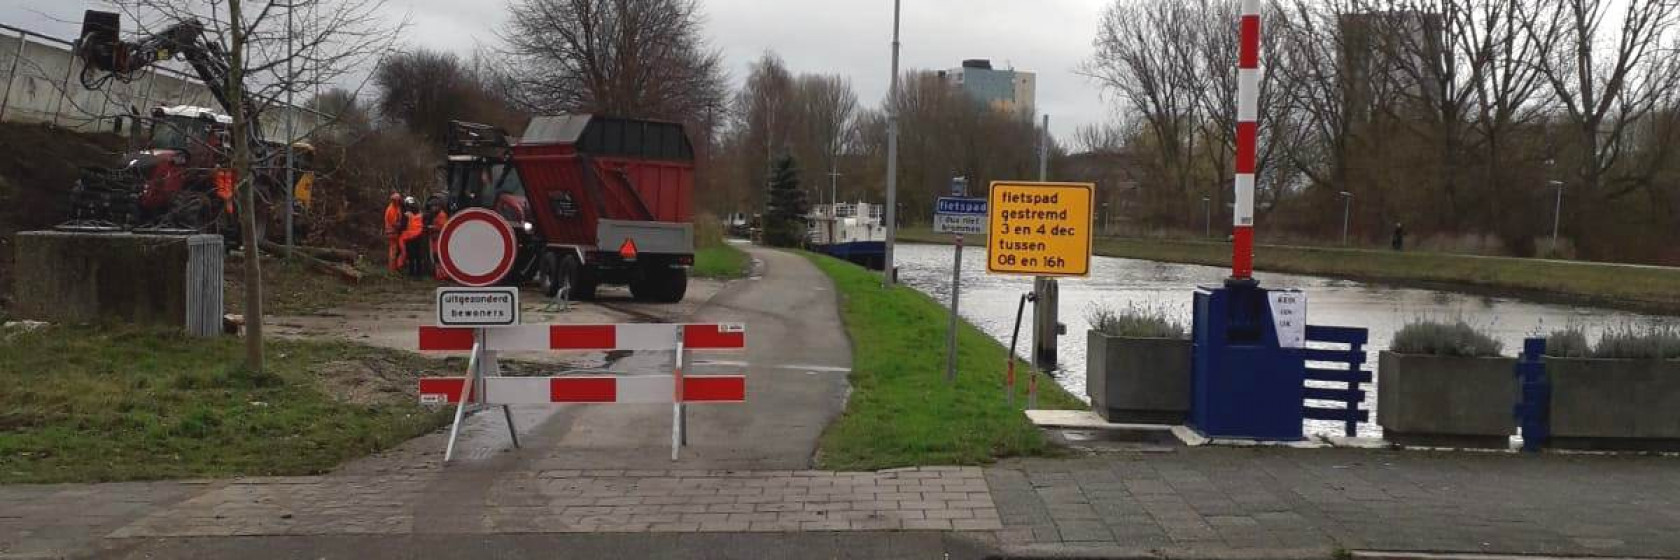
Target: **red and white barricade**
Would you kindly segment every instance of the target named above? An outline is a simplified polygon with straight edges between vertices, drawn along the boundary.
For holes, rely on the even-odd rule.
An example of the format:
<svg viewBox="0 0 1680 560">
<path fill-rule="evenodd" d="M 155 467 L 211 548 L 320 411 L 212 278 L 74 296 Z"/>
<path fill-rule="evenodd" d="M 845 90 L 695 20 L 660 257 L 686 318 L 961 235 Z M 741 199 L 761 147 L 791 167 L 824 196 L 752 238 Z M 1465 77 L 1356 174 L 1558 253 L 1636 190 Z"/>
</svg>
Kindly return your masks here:
<svg viewBox="0 0 1680 560">
<path fill-rule="evenodd" d="M 516 447 L 518 441 L 508 404 L 672 404 L 672 461 L 677 460 L 681 446 L 686 444 L 686 403 L 742 403 L 747 398 L 744 375 L 684 375 L 683 370 L 687 350 L 745 350 L 745 327 L 740 324 L 566 324 L 562 325 L 514 325 L 490 328 L 419 327 L 419 350 L 439 352 L 472 352 L 466 377 L 431 377 L 419 379 L 419 396 L 421 403 L 458 405 L 444 461 L 449 461 L 464 408 L 468 403 L 502 406 Z M 571 375 L 548 377 L 506 377 L 497 375 L 496 353 L 502 351 L 615 351 L 675 351 L 674 366 L 669 374 L 621 376 Z"/>
</svg>

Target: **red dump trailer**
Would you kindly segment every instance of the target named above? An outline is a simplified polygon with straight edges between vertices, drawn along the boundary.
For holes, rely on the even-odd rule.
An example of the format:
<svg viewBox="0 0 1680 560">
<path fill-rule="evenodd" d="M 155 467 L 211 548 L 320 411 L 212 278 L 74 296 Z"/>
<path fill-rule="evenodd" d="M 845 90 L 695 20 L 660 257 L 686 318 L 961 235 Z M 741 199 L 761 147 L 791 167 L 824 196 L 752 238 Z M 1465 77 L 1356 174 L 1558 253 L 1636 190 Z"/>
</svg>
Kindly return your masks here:
<svg viewBox="0 0 1680 560">
<path fill-rule="evenodd" d="M 455 122 L 451 129 L 447 170 L 450 208 L 479 207 L 493 208 L 511 222 L 520 235 L 520 251 L 510 283 L 537 282 L 549 296 L 565 290 L 571 300 L 590 300 L 602 284 L 628 285 L 637 300 L 679 302 L 687 290 L 687 270 L 693 263 L 692 197 L 694 165 L 693 148 L 680 124 L 590 115 L 535 117 L 519 140 L 511 142 L 503 131 L 484 125 Z"/>
</svg>

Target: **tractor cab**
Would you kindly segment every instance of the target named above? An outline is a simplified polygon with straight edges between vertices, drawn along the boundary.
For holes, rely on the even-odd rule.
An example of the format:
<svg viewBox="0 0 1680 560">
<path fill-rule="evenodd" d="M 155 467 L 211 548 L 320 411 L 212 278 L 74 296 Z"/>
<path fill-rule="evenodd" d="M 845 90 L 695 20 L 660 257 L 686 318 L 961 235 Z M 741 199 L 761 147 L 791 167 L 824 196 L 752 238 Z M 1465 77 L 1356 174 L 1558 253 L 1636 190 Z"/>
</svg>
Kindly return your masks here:
<svg viewBox="0 0 1680 560">
<path fill-rule="evenodd" d="M 153 108 L 151 123 L 146 149 L 154 152 L 164 150 L 185 155 L 185 167 L 201 169 L 215 167 L 218 154 L 229 147 L 229 129 L 232 118 L 206 108 L 182 105 L 178 106 Z"/>
</svg>

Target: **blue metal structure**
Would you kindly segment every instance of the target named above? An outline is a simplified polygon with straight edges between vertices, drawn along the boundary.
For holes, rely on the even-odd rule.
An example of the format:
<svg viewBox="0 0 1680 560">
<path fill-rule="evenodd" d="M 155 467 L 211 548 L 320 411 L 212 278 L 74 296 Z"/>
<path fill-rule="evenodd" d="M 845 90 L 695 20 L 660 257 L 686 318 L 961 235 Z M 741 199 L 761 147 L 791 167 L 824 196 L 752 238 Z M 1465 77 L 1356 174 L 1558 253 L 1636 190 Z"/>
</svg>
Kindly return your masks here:
<svg viewBox="0 0 1680 560">
<path fill-rule="evenodd" d="M 1551 384 L 1545 368 L 1544 357 L 1547 339 L 1537 337 L 1524 339 L 1524 348 L 1514 369 L 1520 387 L 1518 403 L 1514 407 L 1513 413 L 1520 428 L 1524 452 L 1539 452 L 1550 439 L 1549 417 L 1551 394 Z"/>
<path fill-rule="evenodd" d="M 1267 291 L 1252 282 L 1237 281 L 1218 287 L 1200 287 L 1194 296 L 1192 387 L 1190 425 L 1206 436 L 1274 440 L 1298 440 L 1303 438 L 1304 361 L 1301 351 L 1280 347 Z"/>
<path fill-rule="evenodd" d="M 1305 361 L 1335 363 L 1338 367 L 1304 367 L 1304 380 L 1345 383 L 1345 388 L 1304 387 L 1304 398 L 1308 400 L 1335 401 L 1342 403 L 1342 408 L 1319 407 L 1303 404 L 1301 412 L 1305 419 L 1340 421 L 1344 423 L 1344 436 L 1356 437 L 1358 422 L 1369 422 L 1369 412 L 1358 408 L 1364 401 L 1367 393 L 1359 386 L 1372 380 L 1371 372 L 1362 370 L 1360 366 L 1367 361 L 1363 346 L 1368 342 L 1368 330 L 1363 328 L 1307 325 L 1305 338 L 1310 342 L 1347 345 L 1346 349 L 1305 348 L 1297 350 Z"/>
</svg>

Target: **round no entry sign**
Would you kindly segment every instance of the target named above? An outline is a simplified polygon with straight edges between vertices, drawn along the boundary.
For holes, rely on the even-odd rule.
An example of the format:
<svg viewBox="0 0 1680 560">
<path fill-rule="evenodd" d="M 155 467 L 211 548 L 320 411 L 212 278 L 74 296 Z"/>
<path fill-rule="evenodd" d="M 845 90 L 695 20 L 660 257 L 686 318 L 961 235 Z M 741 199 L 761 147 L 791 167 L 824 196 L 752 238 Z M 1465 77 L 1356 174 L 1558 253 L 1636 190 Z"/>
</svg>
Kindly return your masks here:
<svg viewBox="0 0 1680 560">
<path fill-rule="evenodd" d="M 482 208 L 469 208 L 453 215 L 442 229 L 439 240 L 440 264 L 447 275 L 459 284 L 475 287 L 490 286 L 501 280 L 511 270 L 515 259 L 516 243 L 513 229 L 499 214 Z"/>
</svg>

